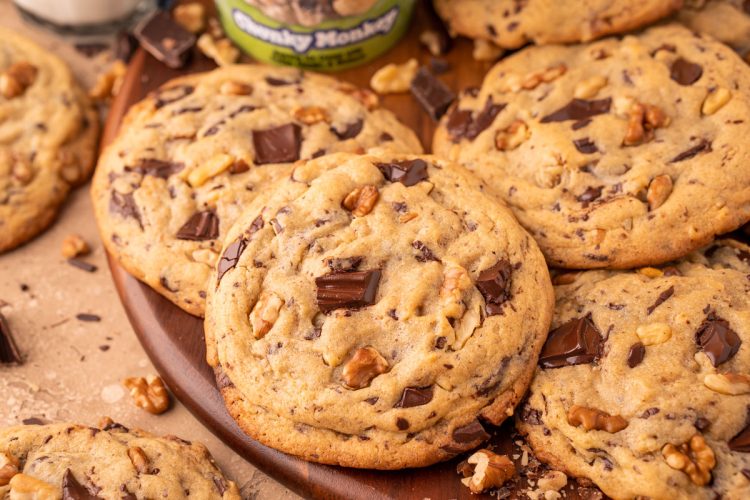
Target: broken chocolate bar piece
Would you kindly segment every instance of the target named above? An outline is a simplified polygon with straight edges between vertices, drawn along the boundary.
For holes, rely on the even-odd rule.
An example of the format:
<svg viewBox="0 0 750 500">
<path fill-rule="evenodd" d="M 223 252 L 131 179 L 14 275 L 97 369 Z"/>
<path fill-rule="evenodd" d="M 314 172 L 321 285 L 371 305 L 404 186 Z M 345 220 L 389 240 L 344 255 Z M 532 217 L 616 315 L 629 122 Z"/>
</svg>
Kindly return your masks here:
<svg viewBox="0 0 750 500">
<path fill-rule="evenodd" d="M 410 87 L 412 93 L 415 98 L 433 120 L 437 121 L 443 116 L 455 99 L 456 95 L 450 88 L 437 78 L 425 67 L 421 67 L 412 81 Z"/>
<path fill-rule="evenodd" d="M 195 36 L 173 21 L 169 14 L 164 11 L 156 11 L 152 16 L 148 18 L 137 27 L 134 32 L 142 47 L 157 59 L 173 69 L 181 68 L 185 64 L 191 48 L 196 44 Z"/>
<path fill-rule="evenodd" d="M 381 270 L 374 270 L 347 272 L 334 272 L 315 278 L 317 289 L 317 300 L 320 310 L 325 313 L 342 308 L 357 308 L 374 304 L 381 275 Z"/>
<path fill-rule="evenodd" d="M 8 323 L 2 314 L 0 314 L 0 363 L 6 364 L 15 363 L 19 364 L 22 362 L 22 358 L 13 338 Z"/>
</svg>

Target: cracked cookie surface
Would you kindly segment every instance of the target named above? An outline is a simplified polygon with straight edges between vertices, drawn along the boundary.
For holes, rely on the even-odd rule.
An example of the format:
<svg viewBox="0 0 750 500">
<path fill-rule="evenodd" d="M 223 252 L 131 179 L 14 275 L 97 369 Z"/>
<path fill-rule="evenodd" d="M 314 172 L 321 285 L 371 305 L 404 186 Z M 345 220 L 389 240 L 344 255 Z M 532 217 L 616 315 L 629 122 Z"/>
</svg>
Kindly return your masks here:
<svg viewBox="0 0 750 500">
<path fill-rule="evenodd" d="M 721 240 L 669 266 L 628 271 L 591 271 L 564 274 L 555 278 L 557 299 L 553 328 L 543 349 L 528 399 L 519 409 L 517 423 L 540 459 L 572 475 L 589 478 L 612 498 L 747 498 L 750 494 L 750 277 L 750 247 L 733 240 Z"/>
<path fill-rule="evenodd" d="M 401 152 L 421 152 L 421 145 L 413 132 L 398 121 L 391 112 L 378 107 L 376 95 L 328 77 L 260 65 L 240 65 L 221 68 L 208 73 L 183 77 L 170 82 L 129 110 L 116 139 L 102 154 L 92 188 L 97 219 L 106 248 L 132 274 L 191 314 L 203 316 L 206 280 L 218 256 L 221 239 L 241 211 L 259 193 L 269 189 L 275 181 L 288 175 L 293 162 L 337 151 L 360 152 L 376 147 Z"/>
<path fill-rule="evenodd" d="M 0 429 L 0 498 L 58 498 L 117 499 L 155 498 L 178 499 L 190 498 L 240 500 L 239 488 L 218 469 L 206 447 L 198 443 L 192 443 L 172 436 L 156 437 L 140 430 L 132 430 L 111 421 L 101 429 L 70 423 L 39 425 L 27 425 Z"/>
<path fill-rule="evenodd" d="M 52 222 L 71 188 L 85 181 L 93 168 L 98 130 L 98 115 L 88 98 L 77 84 L 69 68 L 58 57 L 11 30 L 0 28 L 0 253 L 12 249 L 36 236 Z"/>
<path fill-rule="evenodd" d="M 734 230 L 750 219 L 750 144 L 740 138 L 750 134 L 750 68 L 729 48 L 706 37 L 700 37 L 677 25 L 650 29 L 643 34 L 570 47 L 556 46 L 525 49 L 502 61 L 488 73 L 480 90 L 466 92 L 444 117 L 434 137 L 434 152 L 464 164 L 506 200 L 521 223 L 533 234 L 551 265 L 572 268 L 625 268 L 656 264 L 678 258 L 710 242 L 715 235 Z"/>
<path fill-rule="evenodd" d="M 249 435 L 268 445 L 312 461 L 356 467 L 387 469 L 428 465 L 477 446 L 488 438 L 486 423 L 498 424 L 510 415 L 526 388 L 550 320 L 552 293 L 544 258 L 534 242 L 503 205 L 487 194 L 479 180 L 461 167 L 432 156 L 360 155 L 328 155 L 298 166 L 273 195 L 256 199 L 229 232 L 210 289 L 206 323 L 207 356 L 231 414 Z"/>
</svg>

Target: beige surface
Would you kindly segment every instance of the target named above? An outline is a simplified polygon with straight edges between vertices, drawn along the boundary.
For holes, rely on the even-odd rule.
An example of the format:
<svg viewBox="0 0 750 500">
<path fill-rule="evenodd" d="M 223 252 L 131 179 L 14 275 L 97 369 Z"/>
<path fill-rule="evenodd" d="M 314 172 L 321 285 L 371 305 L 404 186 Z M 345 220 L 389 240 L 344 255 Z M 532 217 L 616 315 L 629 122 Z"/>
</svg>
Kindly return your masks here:
<svg viewBox="0 0 750 500">
<path fill-rule="evenodd" d="M 26 363 L 18 367 L 0 366 L 0 426 L 15 424 L 26 418 L 39 417 L 52 421 L 71 420 L 95 425 L 100 415 L 107 415 L 127 426 L 142 428 L 155 433 L 171 433 L 187 439 L 201 441 L 207 445 L 223 469 L 241 488 L 244 498 L 292 499 L 294 495 L 232 452 L 207 430 L 179 402 L 164 415 L 154 416 L 134 406 L 120 382 L 124 377 L 157 373 L 135 337 L 114 289 L 95 227 L 87 186 L 77 191 L 64 208 L 56 224 L 42 236 L 13 252 L 0 256 L 0 311 L 8 319 Z M 8 0 L 0 0 L 0 24 L 17 29 L 55 50 L 73 66 L 85 86 L 91 85 L 94 74 L 91 67 L 97 65 L 96 59 L 86 59 L 69 46 L 59 45 L 54 38 L 23 26 Z M 88 273 L 68 265 L 60 255 L 60 245 L 65 236 L 77 232 L 93 246 L 93 253 L 83 259 L 99 267 L 95 273 Z M 82 322 L 76 319 L 78 312 L 101 315 L 101 322 Z"/>
</svg>

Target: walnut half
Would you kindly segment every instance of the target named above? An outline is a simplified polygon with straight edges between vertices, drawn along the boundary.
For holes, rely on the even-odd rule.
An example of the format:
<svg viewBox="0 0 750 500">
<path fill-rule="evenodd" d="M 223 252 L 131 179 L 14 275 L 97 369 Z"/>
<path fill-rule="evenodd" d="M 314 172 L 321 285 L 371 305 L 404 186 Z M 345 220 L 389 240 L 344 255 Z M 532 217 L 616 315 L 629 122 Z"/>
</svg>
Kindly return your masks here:
<svg viewBox="0 0 750 500">
<path fill-rule="evenodd" d="M 0 486 L 6 486 L 15 475 L 19 473 L 18 467 L 20 462 L 12 455 L 0 452 Z"/>
<path fill-rule="evenodd" d="M 711 470 L 715 467 L 716 463 L 714 452 L 707 444 L 703 436 L 699 434 L 695 434 L 689 441 L 678 446 L 672 444 L 668 444 L 663 447 L 662 452 L 664 459 L 669 466 L 674 469 L 680 470 L 689 476 L 692 482 L 699 486 L 703 486 L 709 483 L 711 479 Z"/>
<path fill-rule="evenodd" d="M 369 386 L 371 381 L 377 376 L 387 371 L 389 367 L 387 360 L 374 348 L 370 346 L 357 349 L 352 357 L 343 367 L 342 378 L 346 387 L 352 389 L 360 389 Z"/>
<path fill-rule="evenodd" d="M 507 456 L 496 454 L 486 449 L 481 449 L 470 456 L 466 461 L 459 464 L 458 471 L 466 476 L 461 480 L 463 484 L 469 488 L 472 493 L 478 494 L 491 488 L 496 488 L 501 486 L 507 481 L 516 475 L 516 469 L 514 464 Z"/>
<path fill-rule="evenodd" d="M 165 412 L 169 407 L 170 400 L 169 395 L 163 382 L 160 377 L 151 375 L 146 378 L 142 377 L 131 377 L 124 379 L 123 384 L 129 391 L 135 405 L 153 414 L 160 414 Z"/>
<path fill-rule="evenodd" d="M 624 418 L 619 415 L 611 415 L 603 411 L 593 408 L 585 407 L 577 405 L 573 405 L 568 412 L 567 417 L 569 424 L 575 426 L 582 426 L 586 431 L 593 430 L 603 430 L 610 433 L 615 433 L 627 427 L 628 423 Z"/>
<path fill-rule="evenodd" d="M 379 193 L 377 187 L 373 185 L 366 185 L 355 189 L 348 194 L 342 202 L 342 206 L 346 209 L 352 212 L 355 217 L 361 217 L 370 213 L 374 207 L 379 197 Z"/>
</svg>

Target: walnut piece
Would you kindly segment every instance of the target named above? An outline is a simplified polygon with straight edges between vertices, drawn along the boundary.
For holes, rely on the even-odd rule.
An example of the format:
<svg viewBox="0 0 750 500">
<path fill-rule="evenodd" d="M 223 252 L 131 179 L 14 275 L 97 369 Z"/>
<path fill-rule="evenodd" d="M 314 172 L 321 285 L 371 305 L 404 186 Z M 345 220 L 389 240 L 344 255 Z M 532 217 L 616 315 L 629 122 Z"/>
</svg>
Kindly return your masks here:
<svg viewBox="0 0 750 500">
<path fill-rule="evenodd" d="M 581 81 L 576 86 L 574 90 L 574 97 L 580 99 L 591 99 L 603 88 L 609 83 L 607 77 L 597 75 Z"/>
<path fill-rule="evenodd" d="M 365 106 L 367 110 L 371 111 L 379 106 L 379 98 L 375 93 L 367 89 L 360 88 L 345 82 L 339 82 L 336 89 L 351 96 Z"/>
<path fill-rule="evenodd" d="M 203 54 L 212 59 L 220 66 L 224 66 L 233 64 L 239 59 L 240 53 L 239 49 L 227 38 L 222 38 L 216 39 L 208 33 L 203 33 L 198 39 L 196 44 Z"/>
<path fill-rule="evenodd" d="M 750 393 L 750 377 L 744 374 L 728 373 L 721 374 L 717 373 L 712 373 L 704 376 L 704 385 L 710 389 L 718 393 L 728 395 L 741 395 Z"/>
<path fill-rule="evenodd" d="M 279 296 L 272 292 L 264 292 L 260 296 L 249 316 L 250 322 L 253 330 L 253 334 L 256 339 L 261 339 L 269 332 L 275 323 L 279 316 L 279 312 L 284 302 Z"/>
<path fill-rule="evenodd" d="M 719 87 L 708 93 L 702 105 L 701 111 L 703 115 L 711 115 L 715 113 L 731 100 L 733 94 L 727 88 Z"/>
<path fill-rule="evenodd" d="M 449 318 L 460 318 L 463 314 L 465 307 L 462 298 L 464 292 L 472 286 L 468 273 L 462 266 L 451 262 L 445 262 L 443 283 L 440 292 L 440 301 L 444 315 Z"/>
<path fill-rule="evenodd" d="M 165 412 L 169 407 L 170 399 L 166 388 L 161 378 L 157 376 L 150 375 L 146 378 L 142 377 L 130 377 L 123 380 L 123 385 L 128 388 L 135 405 L 153 414 L 157 415 Z"/>
<path fill-rule="evenodd" d="M 669 175 L 663 174 L 665 175 L 660 175 L 652 179 L 647 190 L 647 199 L 649 206 L 649 210 L 654 210 L 662 206 L 671 194 L 673 187 L 673 181 Z"/>
<path fill-rule="evenodd" d="M 699 486 L 703 486 L 709 483 L 711 479 L 711 470 L 715 467 L 716 463 L 714 452 L 707 444 L 703 436 L 699 434 L 695 434 L 689 441 L 678 446 L 672 444 L 668 444 L 663 447 L 662 452 L 664 459 L 669 466 L 674 469 L 680 470 L 689 476 L 692 482 Z"/>
<path fill-rule="evenodd" d="M 634 102 L 630 105 L 628 112 L 629 117 L 627 134 L 623 140 L 623 146 L 633 146 L 648 142 L 653 139 L 655 129 L 664 127 L 668 125 L 669 120 L 665 113 L 656 106 Z"/>
<path fill-rule="evenodd" d="M 671 327 L 665 323 L 650 323 L 652 324 L 638 326 L 636 330 L 637 335 L 645 346 L 656 345 L 665 342 L 671 338 L 672 332 Z"/>
<path fill-rule="evenodd" d="M 541 477 L 539 479 L 537 483 L 538 488 L 543 491 L 559 491 L 567 485 L 567 475 L 560 471 L 554 470 L 550 470 Z"/>
<path fill-rule="evenodd" d="M 99 74 L 94 85 L 89 91 L 89 95 L 93 100 L 101 102 L 107 101 L 114 97 L 118 94 L 124 80 L 125 75 L 127 71 L 127 67 L 124 62 L 118 59 L 105 71 Z"/>
<path fill-rule="evenodd" d="M 69 234 L 63 241 L 61 247 L 61 253 L 64 258 L 69 259 L 88 254 L 90 251 L 90 247 L 82 237 L 76 234 Z"/>
<path fill-rule="evenodd" d="M 24 61 L 20 61 L 11 65 L 7 70 L 0 74 L 0 92 L 5 98 L 10 99 L 17 97 L 24 94 L 27 88 L 31 86 L 35 82 L 38 72 L 36 66 Z"/>
<path fill-rule="evenodd" d="M 326 109 L 318 106 L 301 106 L 295 108 L 292 112 L 293 117 L 297 120 L 307 125 L 310 125 L 321 122 L 329 122 L 330 119 Z"/>
<path fill-rule="evenodd" d="M 342 379 L 346 387 L 355 390 L 367 387 L 374 378 L 388 370 L 389 364 L 374 347 L 367 346 L 362 348 L 357 349 L 349 361 L 344 364 L 342 372 Z"/>
<path fill-rule="evenodd" d="M 638 273 L 650 278 L 656 278 L 661 277 L 664 275 L 663 271 L 657 268 L 651 267 L 646 267 L 638 269 Z"/>
<path fill-rule="evenodd" d="M 500 487 L 507 481 L 516 475 L 516 468 L 512 461 L 505 455 L 498 455 L 486 449 L 481 449 L 470 456 L 464 463 L 459 464 L 459 469 L 465 475 L 471 473 L 471 476 L 461 479 L 462 483 L 469 488 L 472 493 L 477 494 L 481 493 L 488 489 Z"/>
<path fill-rule="evenodd" d="M 206 13 L 204 5 L 199 2 L 189 2 L 191 3 L 181 4 L 176 6 L 173 11 L 173 16 L 176 23 L 177 23 L 187 30 L 193 33 L 198 33 L 204 30 L 206 26 Z"/>
<path fill-rule="evenodd" d="M 610 433 L 615 433 L 627 427 L 628 423 L 624 418 L 619 415 L 611 415 L 603 411 L 593 408 L 585 407 L 577 405 L 573 405 L 568 411 L 567 418 L 569 424 L 577 427 L 582 426 L 586 431 L 593 430 L 603 430 Z"/>
<path fill-rule="evenodd" d="M 541 71 L 527 74 L 521 82 L 521 88 L 528 90 L 534 89 L 543 82 L 548 83 L 553 81 L 566 73 L 567 69 L 566 64 L 558 64 Z"/>
<path fill-rule="evenodd" d="M 355 217 L 361 217 L 370 213 L 374 207 L 379 197 L 379 193 L 377 187 L 373 185 L 366 185 L 355 189 L 348 194 L 342 202 L 342 206 L 346 209 L 352 212 Z"/>
<path fill-rule="evenodd" d="M 209 160 L 201 164 L 189 171 L 187 178 L 188 183 L 193 187 L 198 187 L 202 185 L 210 179 L 220 174 L 229 168 L 235 161 L 235 158 L 231 155 L 222 153 L 213 157 Z"/>
<path fill-rule="evenodd" d="M 382 67 L 374 73 L 370 81 L 370 87 L 379 94 L 403 93 L 409 90 L 411 82 L 414 78 L 417 72 L 419 64 L 415 57 L 405 63 L 399 65 L 392 63 Z"/>
<path fill-rule="evenodd" d="M 19 472 L 18 468 L 19 464 L 18 460 L 12 455 L 0 452 L 0 487 L 8 485 L 11 479 Z"/>
<path fill-rule="evenodd" d="M 9 498 L 16 499 L 51 500 L 59 500 L 60 497 L 59 486 L 55 486 L 25 474 L 20 473 L 13 476 L 9 483 L 10 489 Z"/>
<path fill-rule="evenodd" d="M 252 85 L 240 82 L 233 80 L 227 80 L 221 84 L 220 89 L 220 93 L 224 95 L 248 95 L 252 94 L 253 90 Z"/>
<path fill-rule="evenodd" d="M 144 451 L 140 447 L 134 446 L 127 449 L 127 453 L 130 460 L 136 470 L 140 474 L 149 474 L 149 461 Z"/>
<path fill-rule="evenodd" d="M 506 129 L 497 131 L 495 138 L 495 146 L 500 151 L 507 151 L 515 149 L 530 137 L 530 131 L 526 123 L 520 120 L 514 120 Z"/>
</svg>

